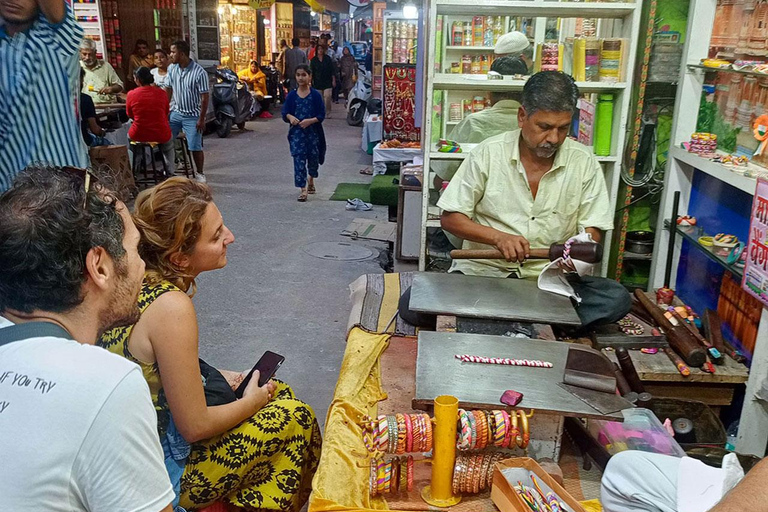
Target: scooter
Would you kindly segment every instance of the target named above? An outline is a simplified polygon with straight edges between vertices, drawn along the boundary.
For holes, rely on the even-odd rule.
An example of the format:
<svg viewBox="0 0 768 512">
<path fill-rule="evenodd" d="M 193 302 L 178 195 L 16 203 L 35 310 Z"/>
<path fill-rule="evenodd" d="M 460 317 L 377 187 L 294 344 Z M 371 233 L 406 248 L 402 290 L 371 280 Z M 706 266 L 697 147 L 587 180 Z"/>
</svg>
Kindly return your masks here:
<svg viewBox="0 0 768 512">
<path fill-rule="evenodd" d="M 245 123 L 252 115 L 254 101 L 245 83 L 239 80 L 238 75 L 228 68 L 209 67 L 205 70 L 215 78 L 215 82 L 213 86 L 212 99 L 215 114 L 216 132 L 220 138 L 228 137 L 234 124 L 242 131 L 245 127 Z"/>
<path fill-rule="evenodd" d="M 365 115 L 367 104 L 372 95 L 372 82 L 371 73 L 365 69 L 364 65 L 358 64 L 357 80 L 347 99 L 347 123 L 351 126 L 362 126 Z"/>
</svg>

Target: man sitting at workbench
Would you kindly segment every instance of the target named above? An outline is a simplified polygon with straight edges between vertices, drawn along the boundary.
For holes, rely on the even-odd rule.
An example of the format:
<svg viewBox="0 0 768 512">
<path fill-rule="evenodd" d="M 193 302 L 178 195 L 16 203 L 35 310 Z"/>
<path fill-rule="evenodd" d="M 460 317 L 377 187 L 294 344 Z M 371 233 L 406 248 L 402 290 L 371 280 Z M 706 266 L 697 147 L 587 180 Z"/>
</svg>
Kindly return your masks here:
<svg viewBox="0 0 768 512">
<path fill-rule="evenodd" d="M 518 114 L 519 129 L 489 138 L 472 150 L 451 181 L 437 205 L 442 209 L 441 226 L 463 240 L 462 249 L 487 249 L 494 246 L 505 256 L 502 260 L 454 260 L 450 271 L 471 275 L 496 277 L 537 278 L 548 262 L 543 260 L 527 260 L 530 248 L 549 248 L 551 244 L 563 243 L 583 229 L 592 235 L 593 241 L 600 242 L 603 230 L 612 229 L 613 215 L 601 167 L 589 148 L 567 137 L 579 94 L 578 88 L 570 76 L 560 72 L 541 72 L 532 76 L 525 85 Z M 584 327 L 617 321 L 630 311 L 631 296 L 618 282 L 602 278 L 569 274 L 567 279 L 582 301 L 575 307 Z M 405 293 L 401 306 L 401 316 L 407 321 L 427 326 L 429 320 L 408 310 L 409 293 Z"/>
</svg>

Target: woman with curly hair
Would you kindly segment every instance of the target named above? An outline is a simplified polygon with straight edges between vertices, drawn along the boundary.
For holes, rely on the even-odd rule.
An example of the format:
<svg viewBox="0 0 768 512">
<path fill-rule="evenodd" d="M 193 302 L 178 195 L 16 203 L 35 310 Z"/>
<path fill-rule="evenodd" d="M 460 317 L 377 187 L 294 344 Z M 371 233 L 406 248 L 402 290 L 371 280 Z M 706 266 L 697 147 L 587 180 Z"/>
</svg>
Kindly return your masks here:
<svg viewBox="0 0 768 512">
<path fill-rule="evenodd" d="M 139 251 L 146 264 L 145 280 L 139 299 L 141 318 L 131 327 L 114 329 L 102 335 L 99 345 L 138 364 L 147 380 L 157 413 L 159 434 L 165 453 L 167 467 L 182 507 L 194 511 L 219 501 L 237 509 L 298 512 L 307 500 L 319 458 L 321 441 L 319 428 L 312 409 L 295 397 L 290 387 L 278 381 L 271 381 L 259 388 L 256 372 L 240 398 L 222 405 L 208 405 L 198 355 L 198 326 L 192 298 L 195 292 L 195 279 L 200 273 L 225 267 L 227 260 L 227 247 L 235 240 L 213 201 L 209 186 L 184 178 L 175 177 L 139 194 L 135 204 L 134 220 L 141 234 Z M 234 390 L 242 379 L 242 374 L 222 372 Z"/>
</svg>

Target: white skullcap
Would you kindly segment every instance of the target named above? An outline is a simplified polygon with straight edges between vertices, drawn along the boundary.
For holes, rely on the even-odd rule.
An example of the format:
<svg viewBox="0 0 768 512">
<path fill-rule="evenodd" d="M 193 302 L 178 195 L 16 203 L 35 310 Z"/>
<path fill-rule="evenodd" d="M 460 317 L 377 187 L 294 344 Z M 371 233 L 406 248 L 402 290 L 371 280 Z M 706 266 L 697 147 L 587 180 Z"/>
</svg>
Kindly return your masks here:
<svg viewBox="0 0 768 512">
<path fill-rule="evenodd" d="M 515 56 L 519 55 L 531 44 L 525 34 L 517 31 L 513 31 L 500 36 L 495 46 L 494 53 L 498 55 L 504 55 L 509 54 Z"/>
</svg>

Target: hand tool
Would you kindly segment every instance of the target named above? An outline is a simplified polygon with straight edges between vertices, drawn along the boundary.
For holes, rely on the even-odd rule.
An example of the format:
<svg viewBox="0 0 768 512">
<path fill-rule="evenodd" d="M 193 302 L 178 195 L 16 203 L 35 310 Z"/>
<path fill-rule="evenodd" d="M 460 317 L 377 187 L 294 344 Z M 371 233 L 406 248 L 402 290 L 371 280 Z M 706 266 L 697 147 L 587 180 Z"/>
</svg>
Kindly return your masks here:
<svg viewBox="0 0 768 512">
<path fill-rule="evenodd" d="M 642 290 L 639 289 L 634 291 L 636 297 L 644 308 L 653 318 L 656 323 L 664 330 L 670 345 L 681 356 L 688 366 L 701 367 L 706 362 L 706 353 L 693 336 L 684 326 L 675 326 L 665 317 L 664 312 L 649 299 Z"/>
<path fill-rule="evenodd" d="M 572 243 L 570 251 L 570 258 L 590 263 L 599 263 L 602 259 L 603 253 L 603 249 L 602 245 L 595 243 Z M 458 249 L 450 252 L 451 259 L 504 259 L 504 257 L 499 249 L 488 249 L 468 250 Z M 564 244 L 553 244 L 549 248 L 542 249 L 530 248 L 528 258 L 533 259 L 547 259 L 553 261 L 563 256 Z"/>
</svg>

